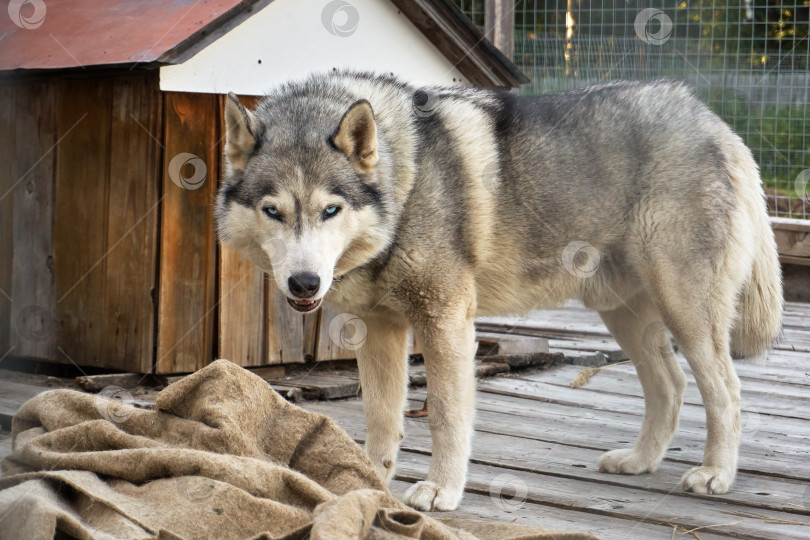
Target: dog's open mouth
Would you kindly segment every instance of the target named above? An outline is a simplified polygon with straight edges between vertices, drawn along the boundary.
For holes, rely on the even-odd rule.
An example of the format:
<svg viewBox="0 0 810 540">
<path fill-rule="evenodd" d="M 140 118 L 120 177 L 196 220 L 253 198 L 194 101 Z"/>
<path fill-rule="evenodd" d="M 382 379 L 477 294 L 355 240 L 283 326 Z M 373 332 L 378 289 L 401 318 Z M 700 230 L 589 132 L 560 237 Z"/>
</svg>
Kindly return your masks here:
<svg viewBox="0 0 810 540">
<path fill-rule="evenodd" d="M 297 311 L 302 312 L 309 312 L 314 310 L 318 308 L 321 302 L 321 299 L 315 300 L 293 300 L 288 298 L 287 300 L 290 306 Z"/>
</svg>

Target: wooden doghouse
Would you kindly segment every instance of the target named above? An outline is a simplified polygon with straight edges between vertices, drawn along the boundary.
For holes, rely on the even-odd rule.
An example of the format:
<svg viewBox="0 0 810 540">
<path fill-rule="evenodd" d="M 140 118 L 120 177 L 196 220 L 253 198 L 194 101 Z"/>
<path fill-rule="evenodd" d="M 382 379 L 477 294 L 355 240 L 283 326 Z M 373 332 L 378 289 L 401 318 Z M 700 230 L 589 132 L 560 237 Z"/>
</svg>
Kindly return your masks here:
<svg viewBox="0 0 810 540">
<path fill-rule="evenodd" d="M 447 0 L 258 1 L 152 2 L 52 0 L 26 3 L 17 17 L 0 18 L 3 46 L 0 55 L 0 313 L 0 355 L 146 373 L 180 373 L 194 371 L 220 356 L 246 366 L 353 357 L 354 352 L 337 349 L 328 337 L 329 311 L 306 316 L 293 312 L 265 275 L 230 250 L 217 247 L 211 209 L 220 178 L 224 92 L 236 91 L 249 106 L 274 83 L 341 66 L 391 72 L 417 82 L 513 87 L 527 79 Z"/>
</svg>

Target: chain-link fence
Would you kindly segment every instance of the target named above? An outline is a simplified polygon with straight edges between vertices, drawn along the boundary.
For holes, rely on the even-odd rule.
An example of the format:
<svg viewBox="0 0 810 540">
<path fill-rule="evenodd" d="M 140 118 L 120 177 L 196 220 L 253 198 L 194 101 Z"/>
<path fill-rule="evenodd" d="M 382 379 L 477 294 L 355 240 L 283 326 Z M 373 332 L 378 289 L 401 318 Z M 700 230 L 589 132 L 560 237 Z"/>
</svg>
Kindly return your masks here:
<svg viewBox="0 0 810 540">
<path fill-rule="evenodd" d="M 520 89 L 523 94 L 538 94 L 575 88 L 607 80 L 673 78 L 686 80 L 698 93 L 747 143 L 759 164 L 773 216 L 810 218 L 810 119 L 808 115 L 810 92 L 810 0 L 603 0 L 515 0 L 515 62 L 533 81 Z M 484 24 L 484 0 L 455 0 L 462 10 L 481 28 Z"/>
</svg>

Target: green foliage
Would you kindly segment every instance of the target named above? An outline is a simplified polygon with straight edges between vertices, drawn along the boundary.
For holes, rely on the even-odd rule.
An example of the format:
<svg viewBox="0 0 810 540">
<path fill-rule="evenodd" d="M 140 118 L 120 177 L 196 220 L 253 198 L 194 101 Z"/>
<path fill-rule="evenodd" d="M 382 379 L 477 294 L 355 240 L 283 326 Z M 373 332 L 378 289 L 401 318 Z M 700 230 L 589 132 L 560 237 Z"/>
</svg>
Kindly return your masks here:
<svg viewBox="0 0 810 540">
<path fill-rule="evenodd" d="M 795 181 L 799 174 L 810 166 L 810 106 L 806 105 L 780 106 L 774 105 L 752 108 L 739 93 L 728 89 L 718 89 L 703 97 L 711 108 L 742 137 L 748 147 L 752 149 L 755 158 L 760 167 L 762 179 L 766 186 L 777 188 L 790 196 L 797 196 L 795 189 Z"/>
</svg>

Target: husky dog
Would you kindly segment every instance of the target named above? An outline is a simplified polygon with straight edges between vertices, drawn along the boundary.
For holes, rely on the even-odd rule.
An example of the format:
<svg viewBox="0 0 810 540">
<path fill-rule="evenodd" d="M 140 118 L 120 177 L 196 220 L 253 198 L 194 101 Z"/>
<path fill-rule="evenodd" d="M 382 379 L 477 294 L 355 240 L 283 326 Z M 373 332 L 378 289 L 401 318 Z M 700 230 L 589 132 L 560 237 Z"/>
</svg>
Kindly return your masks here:
<svg viewBox="0 0 810 540">
<path fill-rule="evenodd" d="M 605 453 L 599 462 L 601 472 L 639 474 L 656 470 L 677 427 L 686 381 L 664 328 L 672 333 L 695 375 L 706 411 L 708 432 L 703 463 L 685 472 L 682 488 L 699 493 L 726 493 L 735 477 L 740 431 L 740 386 L 731 358 L 764 354 L 780 330 L 782 301 L 780 269 L 756 163 L 744 142 L 681 83 L 669 81 L 612 83 L 554 95 L 523 97 L 506 92 L 454 87 L 414 87 L 393 77 L 339 71 L 278 87 L 250 112 L 231 94 L 226 107 L 228 169 L 215 212 L 221 241 L 240 250 L 269 273 L 295 311 L 310 312 L 324 302 L 362 318 L 367 328 L 367 340 L 357 352 L 368 432 L 365 450 L 383 478 L 391 479 L 403 430 L 409 329 L 413 329 L 424 350 L 433 451 L 427 479 L 410 487 L 405 501 L 421 510 L 453 510 L 462 498 L 471 443 L 474 411 L 474 316 L 523 313 L 575 297 L 596 311 L 637 368 L 646 400 L 645 418 L 634 446 Z"/>
</svg>

